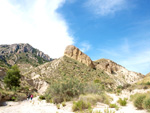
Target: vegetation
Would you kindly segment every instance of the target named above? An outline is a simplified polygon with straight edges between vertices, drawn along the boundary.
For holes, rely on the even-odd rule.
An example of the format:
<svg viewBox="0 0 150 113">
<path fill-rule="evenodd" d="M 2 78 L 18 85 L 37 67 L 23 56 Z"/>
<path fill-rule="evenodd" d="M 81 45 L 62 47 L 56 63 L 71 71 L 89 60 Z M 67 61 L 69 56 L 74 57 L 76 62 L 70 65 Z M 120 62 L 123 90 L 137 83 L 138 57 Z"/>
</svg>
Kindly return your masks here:
<svg viewBox="0 0 150 113">
<path fill-rule="evenodd" d="M 104 104 L 109 104 L 111 100 L 111 98 L 107 95 L 104 93 L 100 94 L 91 94 L 81 95 L 79 96 L 79 100 L 81 100 L 91 104 L 91 105 L 95 105 L 97 102 L 106 103 Z"/>
<path fill-rule="evenodd" d="M 66 102 L 62 102 L 62 106 L 65 107 L 66 106 Z"/>
<path fill-rule="evenodd" d="M 78 111 L 78 110 L 82 111 L 84 109 L 88 109 L 89 108 L 90 109 L 91 108 L 91 104 L 83 101 L 84 100 L 80 100 L 78 101 L 73 103 L 72 110 L 74 111 Z"/>
<path fill-rule="evenodd" d="M 133 95 L 131 95 L 131 101 L 133 101 L 135 107 L 137 107 L 139 109 L 145 109 L 149 110 L 150 108 L 150 93 L 149 92 L 147 93 L 137 93 Z"/>
<path fill-rule="evenodd" d="M 119 100 L 117 102 L 122 106 L 126 106 L 127 102 L 127 99 L 125 98 L 123 99 L 119 98 Z"/>
<path fill-rule="evenodd" d="M 45 96 L 44 95 L 40 95 L 39 98 L 39 99 L 44 100 L 45 100 Z"/>
<path fill-rule="evenodd" d="M 117 111 L 119 108 L 117 104 L 109 104 L 110 109 L 111 108 L 115 108 Z"/>
<path fill-rule="evenodd" d="M 15 88 L 20 86 L 20 79 L 21 77 L 20 72 L 17 66 L 18 65 L 15 65 L 13 66 L 9 69 L 8 70 L 6 76 L 4 78 L 4 83 L 7 85 L 5 86 L 11 89 Z"/>
<path fill-rule="evenodd" d="M 66 76 L 61 77 L 63 78 L 57 79 L 57 81 L 53 81 L 48 89 L 46 93 L 46 100 L 49 101 L 51 100 L 49 99 L 53 99 L 53 102 L 56 103 L 60 103 L 66 100 L 67 101 L 71 99 L 73 97 L 80 95 L 82 92 L 83 94 L 83 85 L 85 84 L 83 84 L 76 78 L 72 76 L 68 77 Z"/>
</svg>

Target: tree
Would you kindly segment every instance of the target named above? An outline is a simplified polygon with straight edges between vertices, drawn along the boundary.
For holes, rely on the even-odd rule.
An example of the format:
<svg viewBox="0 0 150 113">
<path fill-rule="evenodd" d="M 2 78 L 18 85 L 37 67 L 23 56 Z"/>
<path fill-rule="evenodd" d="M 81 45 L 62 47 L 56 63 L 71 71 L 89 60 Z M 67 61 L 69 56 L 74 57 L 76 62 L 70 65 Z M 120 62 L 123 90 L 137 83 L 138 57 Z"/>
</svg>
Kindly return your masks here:
<svg viewBox="0 0 150 113">
<path fill-rule="evenodd" d="M 6 76 L 4 78 L 4 82 L 8 88 L 12 89 L 14 87 L 19 87 L 20 85 L 20 79 L 21 77 L 20 72 L 17 65 L 12 66 L 10 69 L 8 69 Z"/>
</svg>

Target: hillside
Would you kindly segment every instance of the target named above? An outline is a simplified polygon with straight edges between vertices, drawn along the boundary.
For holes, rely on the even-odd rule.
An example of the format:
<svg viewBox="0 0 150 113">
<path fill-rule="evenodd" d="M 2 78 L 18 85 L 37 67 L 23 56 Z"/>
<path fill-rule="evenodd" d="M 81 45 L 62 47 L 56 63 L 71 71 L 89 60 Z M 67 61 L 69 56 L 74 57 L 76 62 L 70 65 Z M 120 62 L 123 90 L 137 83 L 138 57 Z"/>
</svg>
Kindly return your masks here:
<svg viewBox="0 0 150 113">
<path fill-rule="evenodd" d="M 44 63 L 53 60 L 50 57 L 37 49 L 33 48 L 31 45 L 27 44 L 13 44 L 11 45 L 0 45 L 0 66 L 3 67 L 7 67 L 11 66 L 15 64 L 19 65 L 20 69 L 24 71 L 28 69 L 28 68 L 33 66 L 34 67 Z"/>
<path fill-rule="evenodd" d="M 77 48 L 76 47 L 71 45 L 67 47 L 64 53 L 64 56 L 58 59 L 56 59 L 50 62 L 46 63 L 34 68 L 29 69 L 27 72 L 23 73 L 23 74 L 26 78 L 27 79 L 32 79 L 32 83 L 31 81 L 28 83 L 32 85 L 30 86 L 35 86 L 39 92 L 43 92 L 43 87 L 47 88 L 49 83 L 50 85 L 50 80 L 55 80 L 63 76 L 74 76 L 80 79 L 80 81 L 85 82 L 96 82 L 98 83 L 104 88 L 111 91 L 116 89 L 118 85 L 119 86 L 125 86 L 129 84 L 132 84 L 136 82 L 144 77 L 144 75 L 135 72 L 129 71 L 123 67 L 112 61 L 107 59 L 101 59 L 96 61 L 92 61 L 89 56 L 88 56 L 82 52 Z"/>
<path fill-rule="evenodd" d="M 140 73 L 138 73 L 131 71 L 127 70 L 126 68 L 108 59 L 103 59 L 105 58 L 101 59 L 94 61 L 94 62 L 96 69 L 100 69 L 102 70 L 112 77 L 114 77 L 115 82 L 116 82 L 121 85 L 128 84 L 132 84 L 138 81 L 144 77 L 145 76 Z"/>
</svg>

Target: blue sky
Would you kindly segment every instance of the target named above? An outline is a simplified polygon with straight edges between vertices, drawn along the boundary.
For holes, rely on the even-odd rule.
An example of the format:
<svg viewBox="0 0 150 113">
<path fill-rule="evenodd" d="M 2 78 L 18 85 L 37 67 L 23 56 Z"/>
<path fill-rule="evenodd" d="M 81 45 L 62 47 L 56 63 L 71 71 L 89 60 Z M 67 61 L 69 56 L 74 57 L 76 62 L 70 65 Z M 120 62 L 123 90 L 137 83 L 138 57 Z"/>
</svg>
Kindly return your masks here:
<svg viewBox="0 0 150 113">
<path fill-rule="evenodd" d="M 0 37 L 2 38 L 0 44 L 24 43 L 28 43 L 39 49 L 43 51 L 53 58 L 57 58 L 62 56 L 66 46 L 72 44 L 79 48 L 89 56 L 90 56 L 92 60 L 97 60 L 101 58 L 105 58 L 110 59 L 125 67 L 130 70 L 146 74 L 150 71 L 150 6 L 150 0 L 85 0 L 31 0 L 0 0 L 0 30 L 1 32 Z"/>
</svg>

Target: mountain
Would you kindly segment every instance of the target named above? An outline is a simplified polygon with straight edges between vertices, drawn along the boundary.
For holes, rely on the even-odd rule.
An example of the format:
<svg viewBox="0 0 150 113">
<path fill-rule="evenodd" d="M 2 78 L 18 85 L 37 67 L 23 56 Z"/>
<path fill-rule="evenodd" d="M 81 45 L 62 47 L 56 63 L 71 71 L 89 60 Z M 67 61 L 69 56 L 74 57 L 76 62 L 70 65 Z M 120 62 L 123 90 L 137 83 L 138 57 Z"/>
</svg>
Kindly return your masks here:
<svg viewBox="0 0 150 113">
<path fill-rule="evenodd" d="M 128 70 L 124 67 L 108 59 L 103 59 L 105 58 L 101 59 L 94 61 L 94 62 L 96 69 L 100 69 L 107 73 L 108 75 L 112 76 L 117 83 L 121 85 L 126 84 L 124 83 L 131 84 L 132 84 L 138 81 L 144 77 L 144 75 L 140 73 L 138 73 L 131 71 Z"/>
<path fill-rule="evenodd" d="M 101 59 L 96 61 L 92 61 L 89 56 L 88 56 L 79 50 L 79 49 L 72 45 L 68 45 L 70 46 L 67 46 L 63 57 L 59 58 L 47 63 L 41 65 L 37 67 L 31 69 L 24 73 L 23 73 L 27 80 L 28 78 L 30 82 L 28 82 L 31 86 L 35 86 L 39 92 L 43 92 L 44 91 L 43 88 L 47 88 L 50 80 L 56 80 L 56 79 L 61 77 L 62 76 L 68 76 L 72 75 L 77 77 L 81 79 L 82 82 L 96 82 L 102 83 L 100 84 L 106 88 L 104 89 L 109 89 L 109 91 L 112 87 L 113 89 L 118 88 L 116 87 L 120 85 L 123 86 L 130 84 L 132 84 L 136 82 L 144 77 L 142 74 L 130 71 L 114 62 L 110 60 L 106 59 Z"/>
<path fill-rule="evenodd" d="M 146 76 L 150 76 L 150 71 L 147 75 L 146 73 Z"/>
<path fill-rule="evenodd" d="M 25 69 L 26 67 L 37 66 L 44 63 L 53 60 L 50 57 L 37 49 L 33 48 L 32 46 L 28 44 L 25 44 L 21 43 L 23 44 L 19 44 L 5 45 L 0 45 L 0 66 L 5 67 L 12 66 L 10 65 L 18 64 L 21 69 Z"/>
<path fill-rule="evenodd" d="M 64 52 L 64 56 L 60 58 L 52 60 L 49 56 L 27 44 L 15 44 L 11 45 L 1 45 L 0 48 L 0 58 L 2 63 L 3 61 L 3 67 L 11 65 L 16 64 L 20 67 L 22 76 L 21 81 L 21 87 L 23 90 L 28 89 L 28 91 L 36 91 L 40 94 L 43 94 L 51 84 L 55 81 L 59 81 L 61 77 L 65 77 L 72 78 L 72 77 L 76 78 L 82 83 L 86 85 L 90 84 L 90 87 L 93 83 L 94 84 L 93 88 L 98 86 L 101 90 L 110 91 L 115 91 L 118 86 L 125 86 L 131 84 L 133 84 L 139 80 L 142 80 L 144 76 L 142 74 L 130 71 L 118 64 L 108 59 L 101 59 L 94 61 L 91 60 L 91 58 L 81 51 L 76 47 L 72 45 L 67 46 Z M 0 83 L 0 90 L 3 86 L 2 79 L 6 71 L 6 69 L 4 68 L 0 68 L 0 78 L 1 76 Z"/>
</svg>

